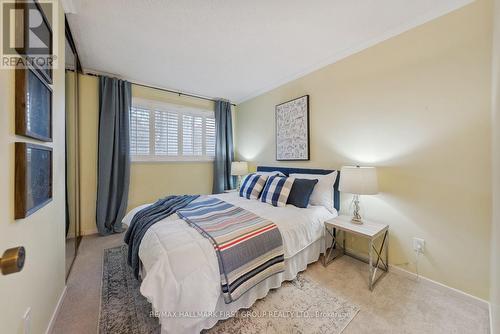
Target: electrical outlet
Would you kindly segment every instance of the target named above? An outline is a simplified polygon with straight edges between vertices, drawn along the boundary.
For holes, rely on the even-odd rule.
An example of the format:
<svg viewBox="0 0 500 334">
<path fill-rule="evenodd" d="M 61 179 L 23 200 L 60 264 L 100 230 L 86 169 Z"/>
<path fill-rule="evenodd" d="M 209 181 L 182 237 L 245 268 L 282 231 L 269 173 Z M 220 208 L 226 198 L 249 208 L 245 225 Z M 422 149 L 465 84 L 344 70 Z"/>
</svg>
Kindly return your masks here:
<svg viewBox="0 0 500 334">
<path fill-rule="evenodd" d="M 29 306 L 23 317 L 23 332 L 24 334 L 28 334 L 30 333 L 31 321 L 31 309 Z"/>
<path fill-rule="evenodd" d="M 414 251 L 418 253 L 423 254 L 425 250 L 425 240 L 423 239 L 414 237 L 413 240 L 413 247 Z"/>
</svg>

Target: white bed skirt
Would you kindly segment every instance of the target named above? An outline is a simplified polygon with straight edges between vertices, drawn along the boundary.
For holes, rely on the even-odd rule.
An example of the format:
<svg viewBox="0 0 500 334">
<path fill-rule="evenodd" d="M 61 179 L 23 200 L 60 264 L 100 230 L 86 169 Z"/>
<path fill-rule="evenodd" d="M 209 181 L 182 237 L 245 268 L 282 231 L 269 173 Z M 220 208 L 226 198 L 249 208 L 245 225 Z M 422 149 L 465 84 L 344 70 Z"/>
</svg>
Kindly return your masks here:
<svg viewBox="0 0 500 334">
<path fill-rule="evenodd" d="M 263 281 L 244 294 L 238 300 L 226 305 L 221 295 L 217 303 L 216 308 L 211 316 L 203 317 L 185 317 L 173 318 L 160 315 L 159 319 L 162 326 L 162 333 L 198 333 L 202 330 L 211 328 L 220 320 L 228 319 L 234 315 L 238 310 L 243 309 L 250 308 L 257 300 L 265 297 L 271 289 L 279 288 L 283 281 L 292 280 L 296 277 L 298 273 L 306 269 L 308 264 L 315 262 L 319 259 L 320 254 L 325 252 L 325 242 L 324 238 L 320 238 L 292 257 L 285 260 L 285 271 L 281 273 L 268 278 Z"/>
</svg>

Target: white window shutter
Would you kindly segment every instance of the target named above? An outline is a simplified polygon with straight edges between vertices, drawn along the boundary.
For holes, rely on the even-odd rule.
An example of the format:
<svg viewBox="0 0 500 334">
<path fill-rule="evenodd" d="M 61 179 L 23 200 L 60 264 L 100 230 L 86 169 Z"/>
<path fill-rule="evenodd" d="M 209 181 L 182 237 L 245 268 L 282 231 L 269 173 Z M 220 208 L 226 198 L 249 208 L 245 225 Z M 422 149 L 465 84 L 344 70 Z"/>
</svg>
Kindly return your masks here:
<svg viewBox="0 0 500 334">
<path fill-rule="evenodd" d="M 183 115 L 182 121 L 183 135 L 183 155 L 190 156 L 203 156 L 203 116 Z"/>
<path fill-rule="evenodd" d="M 206 155 L 210 157 L 214 157 L 215 155 L 215 145 L 216 141 L 215 130 L 215 118 L 211 117 L 206 117 L 206 123 L 205 127 L 206 131 Z"/>
<path fill-rule="evenodd" d="M 150 155 L 150 114 L 149 110 L 143 108 L 137 107 L 132 107 L 130 117 L 130 151 L 131 155 Z"/>
<path fill-rule="evenodd" d="M 195 157 L 196 156 L 202 156 L 203 154 L 203 117 L 199 116 L 195 116 L 193 122 L 193 140 L 194 144 L 193 149 Z"/>
<path fill-rule="evenodd" d="M 173 161 L 212 160 L 215 155 L 215 120 L 212 112 L 203 110 L 193 109 L 172 105 L 163 105 L 155 101 L 144 101 L 138 105 L 133 105 L 131 112 L 130 137 L 130 150 L 133 161 Z"/>
<path fill-rule="evenodd" d="M 155 155 L 172 156 L 177 156 L 179 152 L 178 149 L 178 137 L 179 133 L 178 122 L 178 115 L 177 113 L 161 111 L 156 110 L 155 113 Z"/>
<path fill-rule="evenodd" d="M 186 156 L 192 156 L 194 153 L 193 132 L 193 116 L 189 115 L 183 115 L 182 120 L 182 127 L 183 131 L 182 134 L 183 150 L 182 154 Z"/>
</svg>

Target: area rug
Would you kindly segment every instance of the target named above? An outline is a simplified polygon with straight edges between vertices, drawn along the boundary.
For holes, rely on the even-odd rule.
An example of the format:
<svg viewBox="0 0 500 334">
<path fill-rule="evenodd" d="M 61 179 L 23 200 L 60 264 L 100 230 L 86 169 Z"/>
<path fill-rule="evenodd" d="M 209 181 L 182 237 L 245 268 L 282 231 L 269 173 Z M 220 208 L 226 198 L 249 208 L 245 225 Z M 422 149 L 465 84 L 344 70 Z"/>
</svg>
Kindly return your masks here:
<svg viewBox="0 0 500 334">
<path fill-rule="evenodd" d="M 359 308 L 334 295 L 311 280 L 299 274 L 295 280 L 283 283 L 281 288 L 270 291 L 266 297 L 258 301 L 249 309 L 240 311 L 236 316 L 219 322 L 212 328 L 203 333 L 241 333 L 246 334 L 269 333 L 341 333 L 358 312 Z M 140 334 L 160 333 L 160 326 L 157 318 L 150 317 L 151 305 L 139 292 L 140 283 L 133 277 L 132 272 L 126 261 L 127 253 L 127 245 L 113 248 L 106 249 L 104 253 L 99 332 L 105 334 L 119 334 L 123 333 Z"/>
</svg>

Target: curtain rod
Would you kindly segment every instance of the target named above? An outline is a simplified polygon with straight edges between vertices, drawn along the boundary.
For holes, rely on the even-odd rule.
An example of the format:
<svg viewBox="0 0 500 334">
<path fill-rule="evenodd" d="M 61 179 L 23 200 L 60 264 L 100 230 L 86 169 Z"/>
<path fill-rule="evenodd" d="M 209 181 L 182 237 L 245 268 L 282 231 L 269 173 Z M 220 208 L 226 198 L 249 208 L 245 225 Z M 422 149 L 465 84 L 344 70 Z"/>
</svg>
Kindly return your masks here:
<svg viewBox="0 0 500 334">
<path fill-rule="evenodd" d="M 148 88 L 167 92 L 181 96 L 186 96 L 204 100 L 215 102 L 216 100 L 217 99 L 202 96 L 193 94 L 186 93 L 178 91 L 162 88 L 148 85 L 135 82 L 127 80 L 127 81 L 131 82 L 131 84 Z M 101 75 L 96 73 L 84 71 L 84 74 L 93 76 L 97 77 Z M 236 104 L 230 102 L 231 106 L 236 106 Z"/>
</svg>

